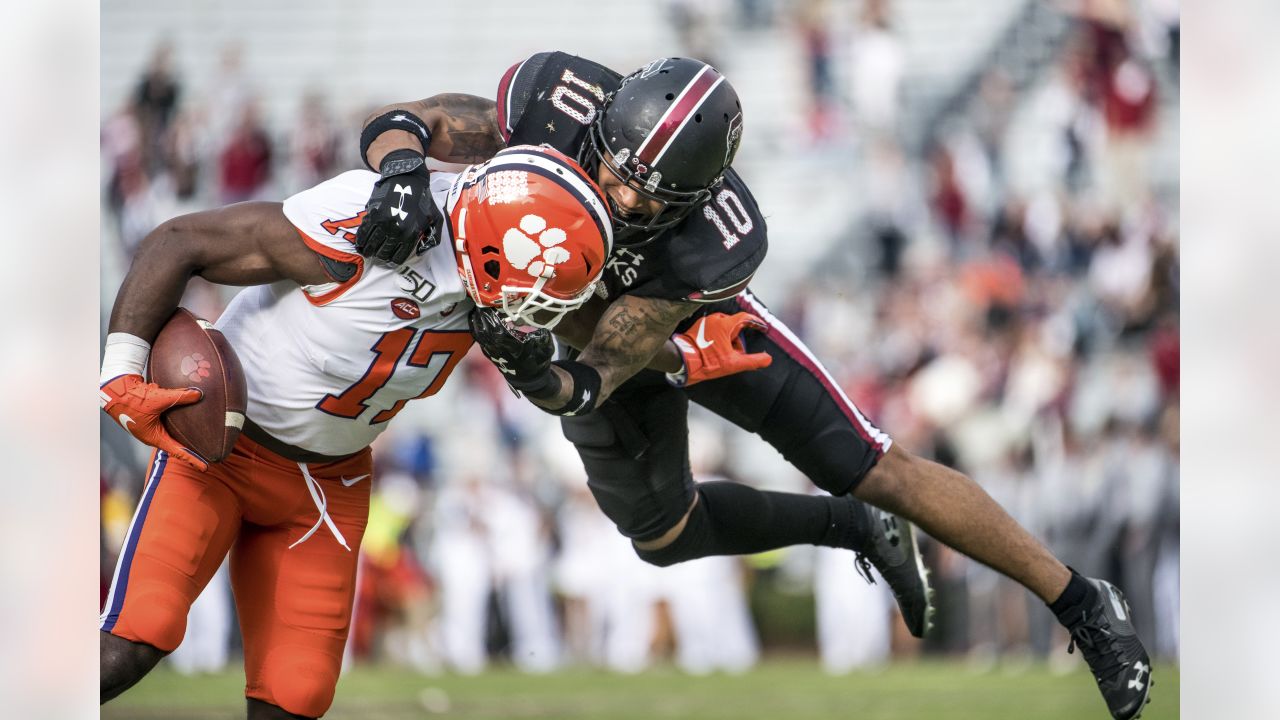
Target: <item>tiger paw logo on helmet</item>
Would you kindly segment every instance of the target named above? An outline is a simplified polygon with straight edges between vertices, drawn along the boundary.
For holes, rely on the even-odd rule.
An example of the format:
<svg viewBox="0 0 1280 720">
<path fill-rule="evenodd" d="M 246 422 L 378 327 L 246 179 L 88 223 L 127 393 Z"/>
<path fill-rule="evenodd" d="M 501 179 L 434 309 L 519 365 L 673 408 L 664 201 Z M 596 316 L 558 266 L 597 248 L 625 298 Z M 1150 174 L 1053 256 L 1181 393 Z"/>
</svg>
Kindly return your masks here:
<svg viewBox="0 0 1280 720">
<path fill-rule="evenodd" d="M 525 270 L 531 277 L 541 277 L 555 266 L 571 258 L 568 250 L 560 246 L 567 238 L 565 231 L 559 228 L 548 228 L 546 220 L 539 215 L 527 214 L 521 218 L 518 228 L 509 228 L 502 238 L 504 255 L 509 263 L 517 269 Z"/>
</svg>

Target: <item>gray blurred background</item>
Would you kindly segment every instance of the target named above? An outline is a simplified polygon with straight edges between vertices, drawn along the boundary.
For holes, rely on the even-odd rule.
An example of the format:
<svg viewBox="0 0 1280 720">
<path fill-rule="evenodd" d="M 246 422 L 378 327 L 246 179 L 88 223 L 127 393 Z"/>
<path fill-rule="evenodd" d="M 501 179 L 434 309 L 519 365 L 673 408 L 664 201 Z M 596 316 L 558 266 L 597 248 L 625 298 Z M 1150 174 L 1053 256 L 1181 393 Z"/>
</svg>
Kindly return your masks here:
<svg viewBox="0 0 1280 720">
<path fill-rule="evenodd" d="M 967 471 L 1073 568 L 1114 579 L 1126 590 L 1147 646 L 1165 660 L 1178 657 L 1179 457 L 1179 20 L 1176 0 L 1051 3 L 1022 0 L 695 0 L 656 2 L 341 3 L 336 0 L 174 3 L 113 1 L 103 4 L 101 45 L 102 328 L 133 248 L 152 227 L 174 215 L 245 199 L 279 199 L 354 166 L 360 121 L 378 105 L 453 91 L 492 97 L 502 71 L 532 52 L 559 48 L 625 72 L 662 55 L 688 55 L 717 64 L 744 101 L 744 143 L 735 163 L 769 220 L 771 252 L 753 287 L 808 343 L 864 411 L 904 446 Z M 907 637 L 880 585 L 863 586 L 848 555 L 800 548 L 747 559 L 707 559 L 662 572 L 643 565 L 591 503 L 576 455 L 552 419 L 512 396 L 485 363 L 469 358 L 437 397 L 409 405 L 376 446 L 378 468 L 350 657 L 469 672 L 506 661 L 532 673 L 583 663 L 630 673 L 669 660 L 690 673 L 744 670 L 766 652 L 813 653 L 834 674 L 925 653 L 966 657 L 976 664 L 1035 659 L 1075 663 L 1045 608 L 1015 585 L 926 539 L 942 611 L 937 632 L 922 644 Z M 691 420 L 695 472 L 786 490 L 811 486 L 765 444 L 706 414 Z M 102 434 L 103 592 L 142 483 L 143 448 L 104 420 Z M 171 661 L 182 671 L 214 669 L 234 660 L 236 637 L 226 578 L 216 578 L 193 612 L 188 640 Z M 183 304 L 212 320 L 232 291 L 194 282 Z"/>
</svg>

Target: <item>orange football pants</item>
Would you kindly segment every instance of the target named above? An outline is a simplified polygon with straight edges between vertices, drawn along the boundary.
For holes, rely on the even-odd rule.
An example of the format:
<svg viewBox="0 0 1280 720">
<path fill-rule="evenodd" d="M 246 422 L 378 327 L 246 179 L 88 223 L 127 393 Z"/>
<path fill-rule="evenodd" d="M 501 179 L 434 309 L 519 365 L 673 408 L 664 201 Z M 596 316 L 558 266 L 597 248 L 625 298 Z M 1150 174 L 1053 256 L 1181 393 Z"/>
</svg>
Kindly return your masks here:
<svg viewBox="0 0 1280 720">
<path fill-rule="evenodd" d="M 230 457 L 201 473 L 159 451 L 153 454 L 145 488 L 127 535 L 103 611 L 100 630 L 170 652 L 183 640 L 189 608 L 230 551 L 230 574 L 245 650 L 246 695 L 307 717 L 321 717 L 332 702 L 350 624 L 359 549 L 368 515 L 371 482 L 372 462 L 369 449 L 336 463 L 305 465 L 307 470 L 241 435 Z M 321 521 L 321 504 L 338 532 Z M 314 535 L 298 543 L 315 527 Z"/>
</svg>

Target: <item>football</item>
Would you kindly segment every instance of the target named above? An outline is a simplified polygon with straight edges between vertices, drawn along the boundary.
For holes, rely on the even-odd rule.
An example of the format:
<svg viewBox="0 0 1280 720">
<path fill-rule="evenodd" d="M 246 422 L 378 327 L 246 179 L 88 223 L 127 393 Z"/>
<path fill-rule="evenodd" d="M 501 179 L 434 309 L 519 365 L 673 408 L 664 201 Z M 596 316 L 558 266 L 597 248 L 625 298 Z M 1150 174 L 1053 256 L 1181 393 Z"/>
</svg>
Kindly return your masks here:
<svg viewBox="0 0 1280 720">
<path fill-rule="evenodd" d="M 247 395 L 246 383 L 240 362 L 226 337 L 208 322 L 179 307 L 161 330 L 154 342 L 149 361 L 148 380 L 166 388 L 194 387 L 203 391 L 203 399 L 193 404 L 172 409 L 161 416 L 165 429 L 179 442 L 210 462 L 217 462 L 229 455 L 243 427 Z"/>
</svg>

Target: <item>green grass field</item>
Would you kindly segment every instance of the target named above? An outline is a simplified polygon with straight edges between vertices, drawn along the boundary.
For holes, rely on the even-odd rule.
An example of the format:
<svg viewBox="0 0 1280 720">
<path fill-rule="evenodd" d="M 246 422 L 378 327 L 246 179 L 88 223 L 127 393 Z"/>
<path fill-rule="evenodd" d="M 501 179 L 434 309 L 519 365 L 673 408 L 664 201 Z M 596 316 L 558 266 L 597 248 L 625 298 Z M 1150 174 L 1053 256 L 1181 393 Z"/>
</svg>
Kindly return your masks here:
<svg viewBox="0 0 1280 720">
<path fill-rule="evenodd" d="M 656 718 L 811 720 L 835 718 L 854 720 L 1005 720 L 1078 720 L 1109 717 L 1089 675 L 1082 668 L 1061 676 L 1040 665 L 973 671 L 961 662 L 930 662 L 894 665 L 880 672 L 831 677 L 822 674 L 812 659 L 775 659 L 742 676 L 689 677 L 671 669 L 659 669 L 629 677 L 588 670 L 572 670 L 545 676 L 531 676 L 500 668 L 478 676 L 422 676 L 404 670 L 362 667 L 343 675 L 328 720 L 401 720 L 436 717 L 505 720 L 521 718 L 652 720 Z M 137 686 L 102 710 L 103 720 L 140 719 L 207 720 L 243 718 L 243 676 L 240 672 L 186 679 L 161 666 Z M 1153 700 L 1143 715 L 1144 720 L 1178 719 L 1179 676 L 1176 666 L 1156 666 Z"/>
</svg>

